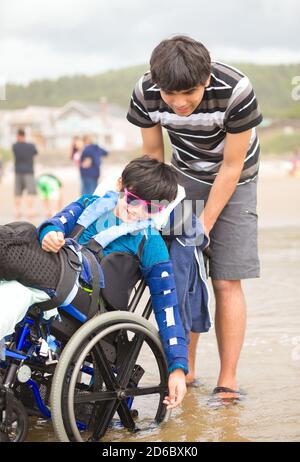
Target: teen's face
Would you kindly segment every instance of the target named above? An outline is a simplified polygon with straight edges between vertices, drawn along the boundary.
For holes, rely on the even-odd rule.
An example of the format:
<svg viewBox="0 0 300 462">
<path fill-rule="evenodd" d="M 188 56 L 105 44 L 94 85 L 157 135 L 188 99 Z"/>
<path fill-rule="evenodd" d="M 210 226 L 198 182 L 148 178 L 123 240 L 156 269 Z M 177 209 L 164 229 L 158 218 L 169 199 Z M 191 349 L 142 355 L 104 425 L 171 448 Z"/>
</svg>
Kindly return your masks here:
<svg viewBox="0 0 300 462">
<path fill-rule="evenodd" d="M 169 92 L 161 90 L 160 91 L 161 96 L 164 101 L 177 115 L 182 116 L 188 116 L 193 113 L 202 101 L 206 86 L 208 86 L 209 78 L 205 85 L 200 85 L 187 90 L 179 91 L 175 91 Z"/>
</svg>

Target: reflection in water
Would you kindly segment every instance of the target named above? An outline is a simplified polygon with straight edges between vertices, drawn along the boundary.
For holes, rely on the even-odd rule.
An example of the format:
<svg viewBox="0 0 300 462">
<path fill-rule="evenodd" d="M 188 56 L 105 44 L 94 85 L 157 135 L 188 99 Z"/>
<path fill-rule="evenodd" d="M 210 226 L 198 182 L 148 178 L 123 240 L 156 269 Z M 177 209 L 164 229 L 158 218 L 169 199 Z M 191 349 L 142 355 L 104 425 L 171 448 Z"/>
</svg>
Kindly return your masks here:
<svg viewBox="0 0 300 462">
<path fill-rule="evenodd" d="M 299 308 L 300 292 L 300 229 L 266 229 L 260 231 L 260 249 L 262 272 L 260 279 L 244 281 L 248 307 L 248 328 L 239 369 L 239 380 L 242 388 L 247 394 L 246 399 L 239 404 L 228 408 L 211 408 L 207 404 L 218 373 L 218 361 L 217 348 L 214 333 L 203 335 L 199 347 L 199 363 L 198 372 L 203 384 L 200 388 L 189 389 L 182 407 L 174 411 L 169 419 L 158 428 L 135 434 L 131 434 L 121 429 L 113 433 L 115 441 L 189 441 L 300 441 L 300 401 L 298 392 L 300 377 L 300 312 Z M 31 419 L 28 441 L 56 441 L 50 424 L 42 420 Z M 110 436 L 109 431 L 104 440 L 109 441 Z"/>
</svg>

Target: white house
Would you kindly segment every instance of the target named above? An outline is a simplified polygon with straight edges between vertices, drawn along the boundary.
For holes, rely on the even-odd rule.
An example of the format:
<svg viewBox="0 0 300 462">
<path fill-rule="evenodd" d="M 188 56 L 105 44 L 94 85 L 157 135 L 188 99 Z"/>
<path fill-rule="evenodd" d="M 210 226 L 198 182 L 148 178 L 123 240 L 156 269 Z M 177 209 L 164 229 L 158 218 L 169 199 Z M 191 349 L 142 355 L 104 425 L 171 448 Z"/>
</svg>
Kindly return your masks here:
<svg viewBox="0 0 300 462">
<path fill-rule="evenodd" d="M 18 128 L 25 128 L 27 138 L 36 144 L 38 148 L 53 150 L 59 150 L 70 149 L 71 139 L 75 136 L 91 135 L 95 142 L 110 150 L 129 150 L 138 147 L 141 143 L 139 129 L 131 124 L 126 120 L 126 111 L 114 104 L 108 104 L 103 97 L 99 103 L 75 101 L 71 101 L 60 108 L 55 107 L 29 106 L 24 109 L 0 111 L 0 146 L 8 150 L 15 140 Z"/>
</svg>

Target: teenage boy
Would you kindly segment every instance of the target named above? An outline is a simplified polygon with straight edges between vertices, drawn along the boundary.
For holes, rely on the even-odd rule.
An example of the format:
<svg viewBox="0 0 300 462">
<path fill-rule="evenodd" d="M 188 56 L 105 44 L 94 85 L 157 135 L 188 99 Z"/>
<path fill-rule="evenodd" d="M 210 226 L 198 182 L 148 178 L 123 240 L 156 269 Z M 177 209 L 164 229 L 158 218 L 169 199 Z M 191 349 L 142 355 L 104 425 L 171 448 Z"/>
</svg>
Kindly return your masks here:
<svg viewBox="0 0 300 462">
<path fill-rule="evenodd" d="M 211 61 L 209 53 L 203 44 L 186 36 L 176 36 L 160 43 L 153 51 L 150 61 L 150 71 L 145 73 L 137 83 L 132 95 L 130 108 L 127 117 L 130 122 L 140 127 L 143 141 L 143 150 L 161 161 L 165 160 L 162 127 L 167 130 L 172 146 L 172 164 L 178 175 L 179 183 L 185 187 L 187 200 L 204 201 L 204 210 L 199 214 L 210 242 L 211 255 L 209 267 L 216 301 L 216 313 L 215 322 L 221 367 L 214 393 L 221 398 L 234 399 L 239 397 L 236 372 L 246 327 L 246 305 L 241 280 L 259 277 L 259 263 L 257 247 L 257 224 L 256 197 L 260 147 L 255 128 L 263 119 L 250 81 L 242 72 L 226 64 Z M 196 350 L 199 334 L 191 331 L 189 350 L 189 374 L 186 379 L 191 384 L 195 378 L 195 368 Z"/>
</svg>

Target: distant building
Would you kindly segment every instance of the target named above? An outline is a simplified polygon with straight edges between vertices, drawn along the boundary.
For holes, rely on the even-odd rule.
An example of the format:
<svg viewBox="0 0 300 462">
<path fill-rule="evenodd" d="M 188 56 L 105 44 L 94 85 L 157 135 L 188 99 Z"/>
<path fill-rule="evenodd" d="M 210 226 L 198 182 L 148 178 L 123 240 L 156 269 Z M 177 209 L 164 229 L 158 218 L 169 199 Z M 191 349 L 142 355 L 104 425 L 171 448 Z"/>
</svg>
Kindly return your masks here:
<svg viewBox="0 0 300 462">
<path fill-rule="evenodd" d="M 58 150 L 69 149 L 71 138 L 75 136 L 91 135 L 94 141 L 104 146 L 109 150 L 129 150 L 135 148 L 141 144 L 140 131 L 126 120 L 126 111 L 116 105 L 108 103 L 103 97 L 99 103 L 76 101 L 71 101 L 60 108 L 55 107 L 29 106 L 25 109 L 9 110 L 0 111 L 0 146 L 8 150 L 15 140 L 18 128 L 24 128 L 28 139 L 33 142 L 40 148 L 47 150 Z"/>
</svg>

